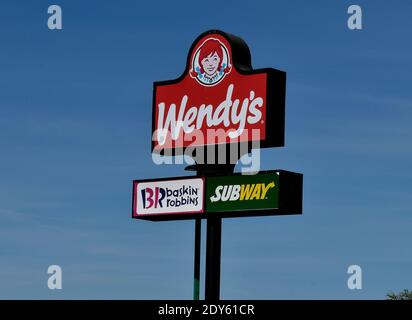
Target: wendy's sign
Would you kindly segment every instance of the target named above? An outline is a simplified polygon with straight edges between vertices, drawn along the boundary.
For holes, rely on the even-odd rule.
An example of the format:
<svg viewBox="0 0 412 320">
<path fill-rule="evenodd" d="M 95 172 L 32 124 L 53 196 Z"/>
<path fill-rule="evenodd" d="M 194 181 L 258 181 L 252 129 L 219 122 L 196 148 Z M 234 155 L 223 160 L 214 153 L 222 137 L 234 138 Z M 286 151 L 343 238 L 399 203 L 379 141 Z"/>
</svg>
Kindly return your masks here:
<svg viewBox="0 0 412 320">
<path fill-rule="evenodd" d="M 284 121 L 286 74 L 285 72 L 270 68 L 258 69 L 254 70 L 251 65 L 251 55 L 248 47 L 244 41 L 238 37 L 218 30 L 211 30 L 200 35 L 194 42 L 189 51 L 186 68 L 182 75 L 175 80 L 154 82 L 153 103 L 152 152 L 162 154 L 183 154 L 187 148 L 196 148 L 208 146 L 222 145 L 227 146 L 234 144 L 246 143 L 250 148 L 254 146 L 263 147 L 275 147 L 284 145 Z"/>
</svg>

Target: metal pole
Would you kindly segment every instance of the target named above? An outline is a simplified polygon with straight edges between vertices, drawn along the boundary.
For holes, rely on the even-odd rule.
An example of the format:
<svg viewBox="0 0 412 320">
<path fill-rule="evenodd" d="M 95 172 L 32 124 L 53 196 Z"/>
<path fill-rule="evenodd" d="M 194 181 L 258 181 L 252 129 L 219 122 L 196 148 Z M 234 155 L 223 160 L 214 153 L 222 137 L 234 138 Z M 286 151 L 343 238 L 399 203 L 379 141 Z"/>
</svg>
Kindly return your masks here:
<svg viewBox="0 0 412 320">
<path fill-rule="evenodd" d="M 222 218 L 216 217 L 207 217 L 207 224 L 206 255 L 206 266 L 205 289 L 205 300 L 220 300 L 220 273 L 221 265 L 220 267 L 221 259 L 221 230 Z M 226 164 L 220 165 L 192 165 L 185 168 L 188 171 L 197 171 L 197 176 L 201 176 L 206 177 L 225 173 L 229 174 L 233 172 L 235 164 L 230 163 L 226 158 Z M 200 268 L 200 225 L 199 228 L 199 243 L 197 247 L 195 240 L 195 274 L 194 297 L 195 299 L 196 281 L 201 276 L 196 277 L 197 268 L 196 267 L 197 261 L 199 261 L 199 270 Z M 199 256 L 197 259 L 196 249 L 199 245 Z"/>
<path fill-rule="evenodd" d="M 209 217 L 207 220 L 207 241 L 206 254 L 206 270 L 205 293 L 205 300 L 220 300 L 220 274 L 221 252 L 221 229 L 222 219 L 217 217 Z"/>
<path fill-rule="evenodd" d="M 200 267 L 201 245 L 201 219 L 196 217 L 195 222 L 195 235 L 194 256 L 194 281 L 193 296 L 193 300 L 199 300 L 200 284 Z"/>
</svg>

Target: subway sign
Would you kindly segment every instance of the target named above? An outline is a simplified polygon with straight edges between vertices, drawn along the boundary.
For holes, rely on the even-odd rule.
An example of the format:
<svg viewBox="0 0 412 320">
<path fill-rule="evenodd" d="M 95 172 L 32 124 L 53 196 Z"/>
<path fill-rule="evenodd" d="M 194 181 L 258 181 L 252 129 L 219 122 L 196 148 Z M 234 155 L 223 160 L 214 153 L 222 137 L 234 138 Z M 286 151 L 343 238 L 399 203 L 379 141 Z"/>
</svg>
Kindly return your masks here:
<svg viewBox="0 0 412 320">
<path fill-rule="evenodd" d="M 189 51 L 185 70 L 181 76 L 175 80 L 159 81 L 154 83 L 153 97 L 152 144 L 152 152 L 160 154 L 183 154 L 187 148 L 195 148 L 207 146 L 236 144 L 245 143 L 253 147 L 276 147 L 284 145 L 284 125 L 286 78 L 286 73 L 272 68 L 252 69 L 250 52 L 246 43 L 239 37 L 217 30 L 211 30 L 200 35 L 194 42 Z"/>
<path fill-rule="evenodd" d="M 303 175 L 283 170 L 274 170 L 261 172 L 251 175 L 244 175 L 237 173 L 231 175 L 189 178 L 190 177 L 171 178 L 155 180 L 142 180 L 133 182 L 133 218 L 156 221 L 161 220 L 173 220 L 199 218 L 206 218 L 211 216 L 228 217 L 237 217 L 271 215 L 302 214 L 302 197 Z"/>
<path fill-rule="evenodd" d="M 207 212 L 218 212 L 251 210 L 272 209 L 278 209 L 279 205 L 279 172 L 264 173 L 253 175 L 238 175 L 218 177 L 210 177 L 207 181 L 207 191 L 206 195 L 207 207 Z"/>
</svg>

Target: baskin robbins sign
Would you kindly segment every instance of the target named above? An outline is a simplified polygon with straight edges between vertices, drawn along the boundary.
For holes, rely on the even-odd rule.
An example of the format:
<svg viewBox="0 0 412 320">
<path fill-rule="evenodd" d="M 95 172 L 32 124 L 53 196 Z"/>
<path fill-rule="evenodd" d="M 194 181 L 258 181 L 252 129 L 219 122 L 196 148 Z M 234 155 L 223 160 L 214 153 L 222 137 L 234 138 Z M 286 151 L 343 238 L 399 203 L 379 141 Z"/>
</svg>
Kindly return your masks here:
<svg viewBox="0 0 412 320">
<path fill-rule="evenodd" d="M 186 218 L 191 218 L 196 215 L 204 213 L 204 178 L 166 178 L 168 179 L 147 180 L 133 181 L 133 197 L 132 212 L 133 218 L 150 219 L 156 220 L 159 216 L 174 217 L 178 214 L 177 218 L 182 215 Z"/>
<path fill-rule="evenodd" d="M 243 40 L 233 35 L 217 30 L 211 30 L 200 35 L 194 42 L 189 51 L 185 70 L 179 79 L 155 82 L 153 90 L 152 153 L 172 155 L 185 154 L 194 157 L 193 151 L 206 146 L 225 146 L 247 144 L 249 149 L 253 147 L 275 147 L 284 145 L 284 122 L 286 73 L 272 68 L 256 69 L 252 68 L 249 48 Z M 197 164 L 202 159 L 196 159 Z"/>
</svg>

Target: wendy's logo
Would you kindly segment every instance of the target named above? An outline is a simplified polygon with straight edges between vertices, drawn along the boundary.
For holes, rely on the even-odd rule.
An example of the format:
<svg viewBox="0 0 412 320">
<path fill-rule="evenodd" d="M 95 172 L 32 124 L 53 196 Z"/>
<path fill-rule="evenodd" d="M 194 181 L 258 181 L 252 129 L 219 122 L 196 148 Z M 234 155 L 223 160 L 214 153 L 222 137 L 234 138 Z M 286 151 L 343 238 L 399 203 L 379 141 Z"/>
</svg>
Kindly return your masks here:
<svg viewBox="0 0 412 320">
<path fill-rule="evenodd" d="M 153 88 L 152 153 L 163 155 L 189 155 L 198 163 L 211 164 L 219 155 L 214 153 L 215 157 L 208 157 L 211 151 L 206 155 L 206 148 L 213 148 L 227 151 L 225 156 L 232 155 L 231 146 L 237 145 L 248 146 L 242 150 L 255 148 L 284 146 L 284 114 L 286 79 L 286 73 L 272 68 L 252 69 L 250 51 L 246 43 L 239 37 L 217 30 L 209 30 L 198 36 L 190 47 L 183 73 L 176 79 L 155 82 Z M 226 156 L 225 161 L 234 161 L 236 157 L 230 160 Z"/>
<path fill-rule="evenodd" d="M 204 41 L 194 54 L 191 63 L 190 76 L 195 79 L 201 84 L 205 86 L 213 86 L 220 82 L 232 69 L 227 47 L 222 42 L 214 38 L 209 38 Z"/>
</svg>

